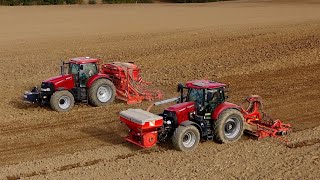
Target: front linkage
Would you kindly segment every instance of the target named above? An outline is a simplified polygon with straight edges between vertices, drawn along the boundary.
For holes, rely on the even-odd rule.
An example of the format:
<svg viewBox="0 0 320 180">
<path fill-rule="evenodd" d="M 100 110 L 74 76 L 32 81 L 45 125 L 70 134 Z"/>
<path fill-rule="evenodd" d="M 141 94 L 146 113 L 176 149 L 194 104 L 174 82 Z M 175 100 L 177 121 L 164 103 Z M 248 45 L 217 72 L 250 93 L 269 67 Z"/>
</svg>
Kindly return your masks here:
<svg viewBox="0 0 320 180">
<path fill-rule="evenodd" d="M 26 91 L 23 96 L 23 100 L 26 102 L 34 104 L 46 105 L 50 103 L 50 98 L 54 92 L 54 85 L 50 82 L 43 82 L 41 85 L 40 91 L 37 87 L 32 88 L 32 90 L 30 91 Z"/>
</svg>

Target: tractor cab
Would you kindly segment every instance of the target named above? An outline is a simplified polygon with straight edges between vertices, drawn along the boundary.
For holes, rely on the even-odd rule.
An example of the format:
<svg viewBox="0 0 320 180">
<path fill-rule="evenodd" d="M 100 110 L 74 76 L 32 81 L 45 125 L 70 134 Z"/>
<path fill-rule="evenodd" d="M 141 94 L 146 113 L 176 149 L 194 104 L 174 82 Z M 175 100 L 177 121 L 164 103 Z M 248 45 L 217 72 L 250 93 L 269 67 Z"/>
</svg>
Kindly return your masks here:
<svg viewBox="0 0 320 180">
<path fill-rule="evenodd" d="M 210 113 L 220 104 L 224 102 L 226 98 L 225 91 L 226 85 L 221 83 L 216 82 L 207 80 L 194 80 L 196 81 L 191 81 L 187 82 L 185 86 L 181 84 L 178 85 L 178 91 L 181 93 L 180 102 L 186 101 L 187 102 L 195 102 L 195 105 L 197 110 L 197 114 L 199 115 L 203 115 L 206 113 Z M 187 89 L 186 93 L 182 90 Z"/>
<path fill-rule="evenodd" d="M 63 62 L 63 64 L 61 67 L 61 74 L 64 75 L 66 66 L 67 64 L 68 74 L 72 74 L 74 78 L 75 87 L 86 87 L 86 84 L 89 78 L 99 72 L 98 65 L 99 59 L 96 59 L 88 57 L 77 57 L 79 58 L 75 58 L 71 59 L 68 63 Z"/>
</svg>

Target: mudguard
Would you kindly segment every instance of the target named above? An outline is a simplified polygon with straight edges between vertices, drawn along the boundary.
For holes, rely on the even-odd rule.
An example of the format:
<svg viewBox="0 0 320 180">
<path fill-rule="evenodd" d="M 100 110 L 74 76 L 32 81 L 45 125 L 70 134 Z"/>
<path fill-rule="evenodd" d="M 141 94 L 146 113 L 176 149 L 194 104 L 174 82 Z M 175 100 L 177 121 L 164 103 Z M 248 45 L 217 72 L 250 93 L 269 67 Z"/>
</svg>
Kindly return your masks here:
<svg viewBox="0 0 320 180">
<path fill-rule="evenodd" d="M 178 125 L 184 126 L 187 127 L 185 126 L 193 125 L 199 130 L 200 136 L 201 137 L 203 133 L 202 128 L 196 123 L 188 120 L 186 121 L 185 121 Z"/>
<path fill-rule="evenodd" d="M 87 82 L 86 87 L 89 88 L 91 87 L 94 82 L 98 79 L 102 78 L 107 79 L 111 81 L 112 81 L 109 76 L 109 75 L 99 73 L 97 74 L 96 74 L 90 77 L 88 81 Z"/>
<path fill-rule="evenodd" d="M 236 109 L 240 111 L 240 107 L 238 105 L 231 103 L 227 102 L 223 102 L 225 103 L 222 103 L 217 106 L 212 114 L 212 118 L 213 120 L 217 120 L 219 116 L 224 110 L 229 109 Z"/>
</svg>

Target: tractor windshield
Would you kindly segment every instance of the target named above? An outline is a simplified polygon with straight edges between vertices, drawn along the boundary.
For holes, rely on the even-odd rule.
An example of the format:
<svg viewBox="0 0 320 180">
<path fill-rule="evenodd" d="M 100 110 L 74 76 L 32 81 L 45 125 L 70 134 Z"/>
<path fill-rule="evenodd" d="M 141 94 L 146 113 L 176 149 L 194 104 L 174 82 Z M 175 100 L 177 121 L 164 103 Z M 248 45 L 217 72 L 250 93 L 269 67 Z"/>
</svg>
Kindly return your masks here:
<svg viewBox="0 0 320 180">
<path fill-rule="evenodd" d="M 79 65 L 77 64 L 70 63 L 69 66 L 68 74 L 72 74 L 77 75 L 79 71 Z"/>
<path fill-rule="evenodd" d="M 93 75 L 98 73 L 98 70 L 96 64 L 92 63 L 83 64 L 79 65 L 79 64 L 70 63 L 69 66 L 68 72 L 69 74 L 73 74 L 77 75 L 79 71 L 81 76 L 81 74 L 83 74 L 88 77 L 92 76 Z M 80 67 L 81 65 L 81 69 Z"/>
<path fill-rule="evenodd" d="M 198 104 L 202 104 L 204 97 L 204 93 L 203 89 L 189 89 L 188 93 L 188 97 L 187 101 L 193 101 L 197 103 Z"/>
</svg>

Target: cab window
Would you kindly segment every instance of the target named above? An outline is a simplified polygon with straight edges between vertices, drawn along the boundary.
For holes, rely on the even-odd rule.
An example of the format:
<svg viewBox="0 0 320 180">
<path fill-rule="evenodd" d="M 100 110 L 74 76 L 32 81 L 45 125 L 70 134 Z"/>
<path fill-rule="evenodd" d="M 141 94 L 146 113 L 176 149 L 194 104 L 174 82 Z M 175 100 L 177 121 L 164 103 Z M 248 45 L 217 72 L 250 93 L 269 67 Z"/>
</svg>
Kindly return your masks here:
<svg viewBox="0 0 320 180">
<path fill-rule="evenodd" d="M 72 74 L 78 74 L 79 70 L 79 65 L 75 64 L 70 64 L 69 67 L 69 72 L 67 73 Z"/>
<path fill-rule="evenodd" d="M 207 101 L 209 102 L 213 102 L 217 101 L 220 97 L 220 94 L 218 89 L 208 89 L 207 92 Z"/>
<path fill-rule="evenodd" d="M 202 104 L 203 98 L 204 93 L 202 89 L 189 89 L 188 94 L 188 101 L 193 101 L 197 103 L 198 104 Z"/>
<path fill-rule="evenodd" d="M 93 75 L 98 73 L 98 69 L 96 64 L 94 63 L 90 63 L 86 64 L 82 64 L 83 68 L 82 66 L 83 72 L 87 77 L 91 77 Z"/>
</svg>

